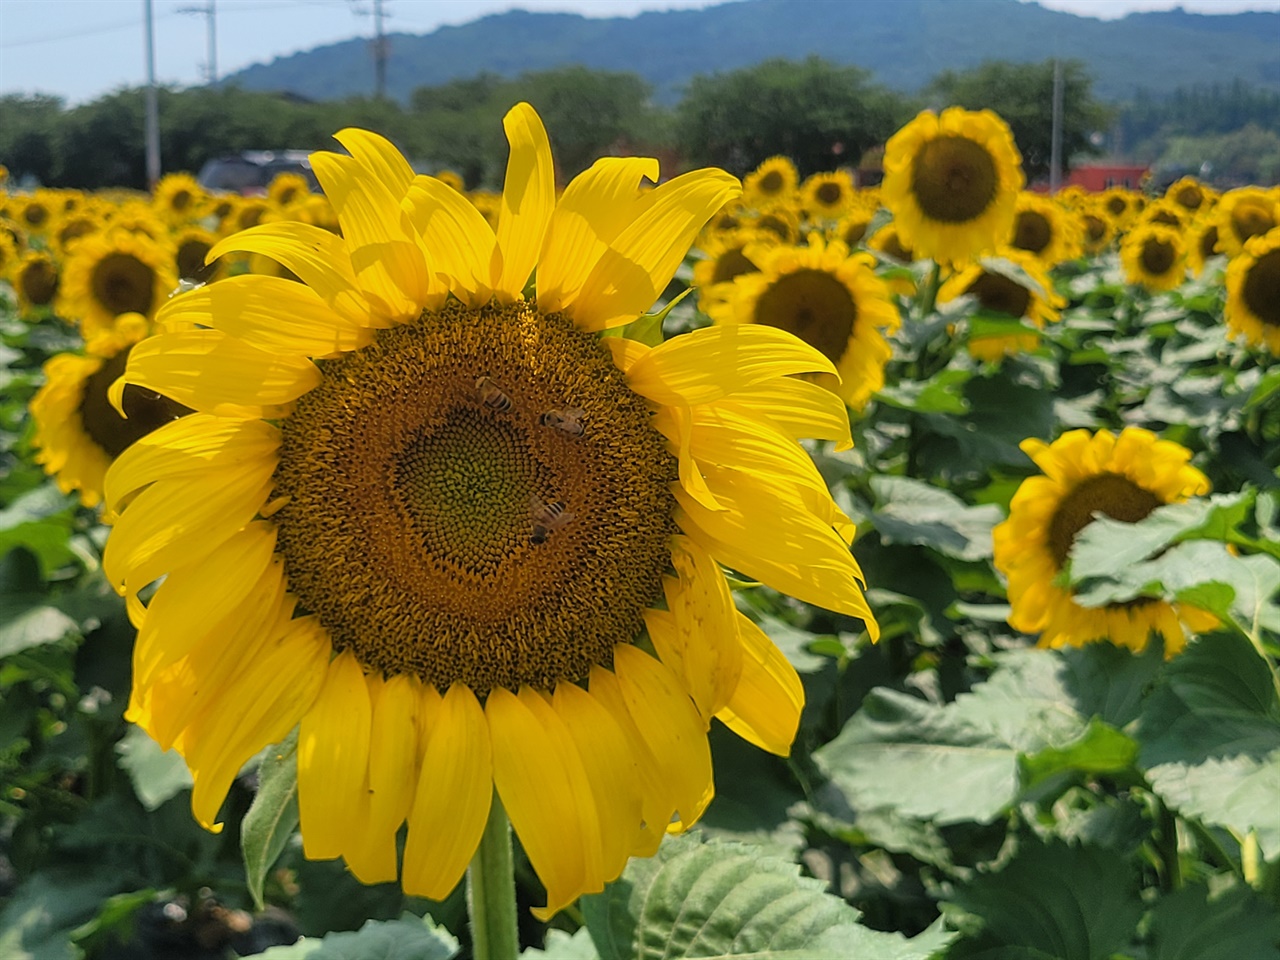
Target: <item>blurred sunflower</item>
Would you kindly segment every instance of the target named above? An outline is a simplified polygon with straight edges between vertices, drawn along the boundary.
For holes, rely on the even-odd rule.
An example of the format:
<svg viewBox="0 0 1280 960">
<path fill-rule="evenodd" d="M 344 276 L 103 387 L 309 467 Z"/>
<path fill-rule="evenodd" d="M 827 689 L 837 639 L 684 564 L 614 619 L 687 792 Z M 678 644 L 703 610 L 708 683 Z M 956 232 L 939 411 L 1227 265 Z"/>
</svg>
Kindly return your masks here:
<svg viewBox="0 0 1280 960">
<path fill-rule="evenodd" d="M 884 368 L 892 352 L 884 334 L 897 328 L 901 320 L 887 285 L 873 272 L 874 258 L 864 253 L 853 255 L 842 241 L 826 241 L 814 233 L 805 247 L 779 246 L 770 249 L 748 248 L 747 255 L 759 265 L 760 271 L 737 276 L 731 296 L 723 303 L 712 305 L 711 316 L 719 324 L 761 324 L 790 332 L 822 353 L 834 367 L 835 377 L 828 373 L 814 375 L 812 379 L 856 409 L 863 408 L 873 393 L 884 385 Z"/>
<path fill-rule="evenodd" d="M 1082 251 L 1080 218 L 1072 211 L 1065 208 L 1050 198 L 1023 190 L 1017 197 L 1016 215 L 1009 241 L 1011 246 L 1034 255 L 1048 268 L 1079 256 Z"/>
<path fill-rule="evenodd" d="M 1003 245 L 1013 225 L 1018 194 L 1024 184 L 1021 160 L 1006 122 L 989 110 L 974 112 L 951 106 L 939 115 L 926 110 L 892 136 L 886 145 L 881 202 L 893 213 L 900 238 L 920 256 L 948 264 L 970 259 Z"/>
<path fill-rule="evenodd" d="M 1280 356 L 1280 227 L 1264 235 L 1252 238 L 1246 243 L 1243 252 L 1231 261 L 1226 272 L 1227 299 L 1224 312 L 1225 323 L 1232 334 L 1250 344 L 1264 346 L 1273 356 Z"/>
<path fill-rule="evenodd" d="M 131 200 L 121 204 L 112 211 L 107 219 L 107 224 L 113 230 L 118 232 L 122 231 L 142 236 L 156 243 L 166 243 L 170 232 L 168 224 L 160 219 L 150 205 L 136 200 Z"/>
<path fill-rule="evenodd" d="M 795 207 L 783 203 L 742 217 L 741 226 L 760 232 L 767 232 L 783 243 L 792 244 L 797 243 L 801 237 L 801 222 L 799 212 Z"/>
<path fill-rule="evenodd" d="M 1245 244 L 1250 238 L 1265 234 L 1278 225 L 1278 202 L 1269 191 L 1254 186 L 1231 190 L 1222 195 L 1214 213 L 1218 228 L 1218 249 L 1232 259 L 1242 252 Z"/>
<path fill-rule="evenodd" d="M 1083 204 L 1078 211 L 1081 218 L 1081 238 L 1083 251 L 1090 255 L 1096 255 L 1109 247 L 1114 237 L 1114 228 L 1112 222 L 1098 205 Z"/>
<path fill-rule="evenodd" d="M 1025 633 L 1040 633 L 1040 647 L 1077 646 L 1103 640 L 1138 651 L 1145 649 L 1152 631 L 1161 634 L 1167 657 L 1185 646 L 1187 629 L 1197 633 L 1216 627 L 1216 618 L 1198 608 L 1146 598 L 1094 608 L 1079 606 L 1070 590 L 1054 584 L 1066 565 L 1076 538 L 1100 514 L 1121 522 L 1134 523 L 1147 517 L 1155 508 L 1209 492 L 1207 477 L 1189 464 L 1191 452 L 1146 430 L 1128 427 L 1117 436 L 1108 431 L 1071 430 L 1049 445 L 1037 439 L 1026 439 L 1020 446 L 1045 474 L 1024 480 L 1012 499 L 1009 518 L 994 528 L 994 565 L 1008 577 L 1009 624 Z"/>
<path fill-rule="evenodd" d="M 1001 267 L 998 261 L 985 260 L 972 264 L 950 277 L 939 289 L 938 300 L 945 303 L 964 295 L 973 295 L 982 311 L 1023 320 L 1040 329 L 1048 322 L 1057 321 L 1059 308 L 1066 302 L 1054 292 L 1053 284 L 1042 261 L 1032 253 L 1015 248 L 1003 248 L 998 256 L 1021 269 L 1022 274 Z M 1008 335 L 986 336 L 971 336 L 966 345 L 970 354 L 981 360 L 993 362 L 1012 354 L 1034 350 L 1040 341 L 1038 334 L 1017 332 Z"/>
<path fill-rule="evenodd" d="M 1147 206 L 1138 219 L 1138 223 L 1154 223 L 1166 225 L 1178 230 L 1184 230 L 1191 219 L 1189 212 L 1179 205 L 1167 199 L 1157 199 Z"/>
<path fill-rule="evenodd" d="M 152 241 L 147 236 L 113 228 L 81 239 L 67 257 L 62 273 L 58 311 L 61 316 L 78 322 L 86 339 L 110 327 L 115 317 L 128 313 L 138 313 L 150 318 L 176 287 L 178 279 L 171 250 Z"/>
<path fill-rule="evenodd" d="M 834 397 L 793 376 L 834 370 L 821 354 L 780 330 L 706 327 L 651 348 L 600 332 L 629 323 L 658 299 L 703 223 L 740 189 L 720 170 L 697 170 L 659 185 L 656 160 L 602 158 L 556 198 L 550 146 L 538 114 L 521 103 L 503 121 L 511 147 L 496 234 L 467 199 L 437 179 L 417 175 L 385 139 L 357 129 L 336 134 L 352 156 L 314 153 L 312 166 L 338 214 L 342 237 L 300 223 L 263 224 L 213 248 L 273 256 L 305 283 L 247 274 L 175 296 L 160 315 L 172 331 L 135 347 L 124 379 L 187 403 L 199 411 L 149 436 L 114 464 L 105 492 L 115 519 L 103 566 L 140 623 L 129 717 L 184 755 L 194 775 L 193 812 L 210 829 L 242 763 L 300 723 L 297 782 L 304 851 L 309 858 L 342 858 L 365 883 L 397 877 L 397 829 L 408 819 L 401 877 L 406 892 L 441 899 L 456 885 L 478 845 L 495 791 L 549 896 L 544 917 L 617 876 L 629 855 L 653 853 L 666 829 L 693 823 L 713 795 L 706 727 L 714 715 L 751 742 L 785 755 L 797 726 L 803 690 L 783 655 L 734 606 L 720 563 L 800 598 L 861 618 L 877 634 L 849 548 L 853 530 L 795 438 L 810 435 L 848 444 L 848 417 Z M 658 659 L 632 644 L 646 626 Z M 165 577 L 144 611 L 137 591 Z M 521 296 L 536 269 L 537 300 Z"/>
<path fill-rule="evenodd" d="M 862 243 L 875 213 L 875 209 L 856 208 L 840 219 L 828 233 L 828 239 L 840 240 L 852 249 Z"/>
<path fill-rule="evenodd" d="M 867 242 L 868 246 L 901 263 L 912 263 L 918 259 L 917 253 L 910 247 L 905 244 L 895 224 L 889 223 L 882 227 L 873 234 Z"/>
<path fill-rule="evenodd" d="M 757 208 L 772 206 L 779 203 L 790 203 L 799 183 L 798 172 L 792 160 L 784 156 L 774 156 L 764 161 L 753 171 L 744 177 L 742 200 L 746 205 Z"/>
<path fill-rule="evenodd" d="M 1112 222 L 1115 232 L 1122 233 L 1127 229 L 1130 222 L 1138 215 L 1140 196 L 1133 191 L 1122 187 L 1111 187 L 1099 195 L 1103 209 Z"/>
<path fill-rule="evenodd" d="M 1194 216 L 1211 207 L 1216 196 L 1213 190 L 1192 177 L 1185 176 L 1169 186 L 1165 193 L 1165 199 L 1177 205 Z"/>
<path fill-rule="evenodd" d="M 6 277 L 18 262 L 21 255 L 19 248 L 11 235 L 4 230 L 0 230 L 0 278 Z"/>
<path fill-rule="evenodd" d="M 697 289 L 700 310 L 709 314 L 712 304 L 721 302 L 731 295 L 734 280 L 737 276 L 758 271 L 758 267 L 744 252 L 749 245 L 764 249 L 779 242 L 773 233 L 741 228 L 735 230 L 705 233 L 702 250 L 705 258 L 694 261 L 692 282 Z"/>
<path fill-rule="evenodd" d="M 176 232 L 173 237 L 174 261 L 174 268 L 179 279 L 200 283 L 209 282 L 226 272 L 225 260 L 218 260 L 213 263 L 206 263 L 207 254 L 218 240 L 210 231 L 196 225 L 190 225 Z"/>
<path fill-rule="evenodd" d="M 48 308 L 53 302 L 59 289 L 59 271 L 57 261 L 48 253 L 36 250 L 30 250 L 22 256 L 12 272 L 12 284 L 17 295 L 20 315 L 29 316 L 37 309 Z"/>
<path fill-rule="evenodd" d="M 310 196 L 311 192 L 310 185 L 306 177 L 301 174 L 290 171 L 283 171 L 276 174 L 272 179 L 267 189 L 267 198 L 271 203 L 283 208 L 301 202 Z"/>
<path fill-rule="evenodd" d="M 460 193 L 465 193 L 465 183 L 462 177 L 454 171 L 446 169 L 441 169 L 434 174 L 435 178 L 446 184 Z"/>
<path fill-rule="evenodd" d="M 1186 277 L 1186 254 L 1184 237 L 1179 230 L 1162 224 L 1145 224 L 1135 228 L 1125 235 L 1121 245 L 1120 257 L 1129 283 L 1142 286 L 1151 291 L 1170 290 L 1180 285 Z"/>
<path fill-rule="evenodd" d="M 1211 216 L 1206 216 L 1195 221 L 1188 231 L 1187 258 L 1189 269 L 1194 276 L 1199 277 L 1203 274 L 1211 258 L 1218 255 L 1218 222 Z"/>
<path fill-rule="evenodd" d="M 207 194 L 194 177 L 186 173 L 171 173 L 162 177 L 156 185 L 153 193 L 152 206 L 159 217 L 171 225 L 178 226 L 192 222 L 200 216 L 207 201 Z"/>
<path fill-rule="evenodd" d="M 853 207 L 856 197 L 856 191 L 850 174 L 845 170 L 825 173 L 816 173 L 805 179 L 800 189 L 801 206 L 812 220 L 837 220 Z"/>
<path fill-rule="evenodd" d="M 49 229 L 57 213 L 61 212 L 61 205 L 51 190 L 37 190 L 34 194 L 15 197 L 11 206 L 11 217 L 27 237 L 43 236 Z"/>
<path fill-rule="evenodd" d="M 124 370 L 130 350 L 148 335 L 151 326 L 144 316 L 126 313 L 88 339 L 83 352 L 57 354 L 44 364 L 45 383 L 29 403 L 34 425 L 35 460 L 54 479 L 62 493 L 78 492 L 82 505 L 92 508 L 101 502 L 104 477 L 112 461 L 147 433 L 190 411 L 153 391 L 132 385 L 125 388 L 123 403 L 128 419 L 122 418 L 107 398 L 108 389 Z"/>
<path fill-rule="evenodd" d="M 68 254 L 72 245 L 81 238 L 94 233 L 102 227 L 104 222 L 102 217 L 92 210 L 82 209 L 62 214 L 51 230 L 51 246 L 65 258 Z"/>
</svg>

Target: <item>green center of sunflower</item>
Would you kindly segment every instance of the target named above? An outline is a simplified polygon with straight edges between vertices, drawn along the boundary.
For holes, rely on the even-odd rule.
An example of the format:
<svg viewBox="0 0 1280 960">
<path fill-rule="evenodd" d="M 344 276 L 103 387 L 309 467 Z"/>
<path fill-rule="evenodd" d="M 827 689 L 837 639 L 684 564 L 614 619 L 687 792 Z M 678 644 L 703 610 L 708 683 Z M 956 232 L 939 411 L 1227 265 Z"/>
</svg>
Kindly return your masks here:
<svg viewBox="0 0 1280 960">
<path fill-rule="evenodd" d="M 838 278 L 823 270 L 802 269 L 780 276 L 760 294 L 755 306 L 754 317 L 755 322 L 779 328 L 792 333 L 820 351 L 837 365 L 849 345 L 858 315 L 857 304 L 852 293 Z"/>
<path fill-rule="evenodd" d="M 1173 267 L 1177 257 L 1173 243 L 1150 236 L 1143 244 L 1140 259 L 1143 270 L 1148 274 L 1154 276 L 1162 276 Z"/>
<path fill-rule="evenodd" d="M 817 187 L 814 195 L 819 204 L 829 207 L 839 204 L 844 198 L 844 191 L 839 183 L 832 181 L 825 181 Z"/>
<path fill-rule="evenodd" d="M 175 257 L 175 262 L 179 277 L 183 279 L 203 279 L 212 273 L 214 269 L 214 264 L 205 265 L 205 256 L 212 245 L 205 240 L 195 237 L 183 241 L 178 247 Z"/>
<path fill-rule="evenodd" d="M 1242 287 L 1242 296 L 1247 307 L 1264 324 L 1275 327 L 1280 327 L 1280 247 L 1264 253 L 1248 268 Z"/>
<path fill-rule="evenodd" d="M 1206 260 L 1215 254 L 1218 243 L 1218 230 L 1217 225 L 1210 225 L 1200 233 L 1198 244 L 1201 257 Z"/>
<path fill-rule="evenodd" d="M 1269 209 L 1259 203 L 1246 203 L 1238 204 L 1232 211 L 1230 221 L 1232 229 L 1241 243 L 1245 242 L 1252 237 L 1266 233 L 1276 225 L 1274 217 Z"/>
<path fill-rule="evenodd" d="M 1001 275 L 984 271 L 965 291 L 977 298 L 983 308 L 990 311 L 1006 314 L 1013 317 L 1025 317 L 1031 305 L 1032 296 L 1029 290 L 1011 279 Z"/>
<path fill-rule="evenodd" d="M 1058 569 L 1064 569 L 1076 537 L 1094 518 L 1097 513 L 1121 522 L 1135 523 L 1145 518 L 1163 503 L 1157 496 L 1124 476 L 1112 473 L 1101 473 L 1085 479 L 1063 498 L 1050 520 L 1048 531 L 1048 546 Z"/>
<path fill-rule="evenodd" d="M 1024 210 L 1017 213 L 1013 242 L 1013 246 L 1038 255 L 1048 247 L 1053 238 L 1052 226 L 1049 221 L 1041 212 L 1033 210 Z"/>
<path fill-rule="evenodd" d="M 131 345 L 105 361 L 99 369 L 85 380 L 79 410 L 82 425 L 89 438 L 114 460 L 131 445 L 165 424 L 191 412 L 189 408 L 146 388 L 133 384 L 125 385 L 122 402 L 127 418 L 122 418 L 107 398 L 108 388 L 124 373 Z"/>
<path fill-rule="evenodd" d="M 785 181 L 781 172 L 775 169 L 767 171 L 757 182 L 757 188 L 761 193 L 769 195 L 777 194 L 782 192 L 785 186 Z"/>
<path fill-rule="evenodd" d="M 743 252 L 741 247 L 733 247 L 725 250 L 716 258 L 711 283 L 729 282 L 739 275 L 757 272 L 758 268 Z"/>
<path fill-rule="evenodd" d="M 974 220 L 986 212 L 997 193 L 999 177 L 994 160 L 986 147 L 966 137 L 947 135 L 925 142 L 916 155 L 912 169 L 912 192 L 925 216 L 933 220 L 949 223 L 964 223 Z"/>
<path fill-rule="evenodd" d="M 90 284 L 94 298 L 113 315 L 134 312 L 147 316 L 151 313 L 153 303 L 155 276 L 151 267 L 130 253 L 122 252 L 112 252 L 103 257 L 93 268 Z"/>
<path fill-rule="evenodd" d="M 560 680 L 581 680 L 594 664 L 610 664 L 615 644 L 632 641 L 642 627 L 642 612 L 662 595 L 662 575 L 670 563 L 675 466 L 642 398 L 633 393 L 597 338 L 577 330 L 560 314 L 544 315 L 524 303 L 470 310 L 455 304 L 379 334 L 369 346 L 319 364 L 324 378 L 282 423 L 281 460 L 274 479 L 284 505 L 275 516 L 291 588 L 304 609 L 319 616 L 338 650 L 349 649 L 370 670 L 415 674 L 440 689 L 461 681 L 480 695 L 497 686 L 551 688 Z"/>
<path fill-rule="evenodd" d="M 29 262 L 21 271 L 19 281 L 23 295 L 29 303 L 38 306 L 48 305 L 53 299 L 57 292 L 59 284 L 59 277 L 57 269 L 51 261 L 45 258 L 40 258 Z"/>
</svg>

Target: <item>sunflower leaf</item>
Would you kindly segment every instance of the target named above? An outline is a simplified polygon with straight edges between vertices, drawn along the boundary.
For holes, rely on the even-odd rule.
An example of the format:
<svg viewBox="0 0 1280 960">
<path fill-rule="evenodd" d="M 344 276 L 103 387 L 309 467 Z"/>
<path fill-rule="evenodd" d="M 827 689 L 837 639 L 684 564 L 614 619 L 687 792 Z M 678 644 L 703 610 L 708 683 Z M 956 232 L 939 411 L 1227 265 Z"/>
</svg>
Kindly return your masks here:
<svg viewBox="0 0 1280 960">
<path fill-rule="evenodd" d="M 243 821 L 241 833 L 241 844 L 245 865 L 247 886 L 259 910 L 264 909 L 263 889 L 267 873 L 283 851 L 299 822 L 297 799 L 297 732 L 296 728 L 281 744 L 267 753 L 259 769 L 259 786 L 253 802 Z"/>
<path fill-rule="evenodd" d="M 115 746 L 120 758 L 117 764 L 128 773 L 138 799 L 147 811 L 153 811 L 183 790 L 193 786 L 193 781 L 185 760 L 174 750 L 164 751 L 141 727 L 131 724 L 127 733 Z"/>
<path fill-rule="evenodd" d="M 1246 887 L 1235 886 L 1212 895 L 1206 886 L 1193 883 L 1156 901 L 1151 918 L 1149 960 L 1204 960 L 1210 958 L 1250 957 L 1256 960 L 1280 960 L 1280 916 L 1275 906 Z"/>
<path fill-rule="evenodd" d="M 693 835 L 666 839 L 655 858 L 632 861 L 622 876 L 601 894 L 584 897 L 580 905 L 601 960 L 656 960 L 660 958 L 749 956 L 761 960 L 797 960 L 819 956 L 873 956 L 881 960 L 923 960 L 946 945 L 951 936 L 934 927 L 913 940 L 859 926 L 858 912 L 844 900 L 826 893 L 823 881 L 801 876 L 799 866 L 742 844 L 720 841 L 700 842 Z"/>
<path fill-rule="evenodd" d="M 396 920 L 383 921 L 369 920 L 358 931 L 330 933 L 322 938 L 304 938 L 291 945 L 273 947 L 255 956 L 264 960 L 448 960 L 458 953 L 459 942 L 445 929 L 436 925 L 428 918 L 419 918 L 411 914 L 406 914 Z"/>
<path fill-rule="evenodd" d="M 964 560 L 979 560 L 992 556 L 992 529 L 1003 517 L 1003 512 L 994 503 L 971 507 L 949 492 L 921 481 L 899 476 L 875 476 L 869 481 L 878 506 L 869 519 L 887 543 L 903 543 L 927 546 L 949 556 Z"/>
</svg>

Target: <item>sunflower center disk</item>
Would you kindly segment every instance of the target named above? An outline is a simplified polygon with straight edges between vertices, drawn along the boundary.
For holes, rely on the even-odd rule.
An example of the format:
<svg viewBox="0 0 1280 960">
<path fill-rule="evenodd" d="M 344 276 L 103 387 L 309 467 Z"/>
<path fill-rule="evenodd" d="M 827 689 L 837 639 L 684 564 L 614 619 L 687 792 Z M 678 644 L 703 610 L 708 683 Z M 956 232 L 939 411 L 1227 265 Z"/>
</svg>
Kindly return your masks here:
<svg viewBox="0 0 1280 960">
<path fill-rule="evenodd" d="M 1141 255 L 1142 266 L 1148 273 L 1157 276 L 1161 275 L 1169 271 L 1174 264 L 1176 257 L 1174 248 L 1171 243 L 1153 238 L 1144 243 Z"/>
<path fill-rule="evenodd" d="M 718 283 L 731 281 L 737 276 L 749 273 L 757 272 L 758 268 L 743 252 L 742 247 L 734 247 L 724 251 L 716 260 L 711 283 Z"/>
<path fill-rule="evenodd" d="M 1242 203 L 1233 210 L 1231 216 L 1231 226 L 1241 243 L 1255 236 L 1269 232 L 1276 224 L 1275 219 L 1267 209 L 1253 204 Z"/>
<path fill-rule="evenodd" d="M 189 408 L 149 389 L 133 384 L 125 385 L 122 404 L 128 418 L 122 418 L 108 400 L 108 389 L 125 371 L 131 346 L 105 361 L 99 369 L 85 380 L 79 410 L 83 427 L 89 438 L 114 459 L 135 442 L 167 423 L 191 412 Z"/>
<path fill-rule="evenodd" d="M 1045 216 L 1036 211 L 1022 211 L 1017 216 L 1013 246 L 1038 255 L 1048 247 L 1053 238 L 1051 226 Z"/>
<path fill-rule="evenodd" d="M 780 328 L 794 334 L 824 354 L 834 363 L 838 363 L 849 344 L 857 317 L 857 305 L 848 288 L 835 277 L 823 270 L 803 269 L 782 276 L 760 295 L 755 312 L 755 322 Z"/>
<path fill-rule="evenodd" d="M 675 467 L 642 399 L 633 393 L 596 338 L 576 330 L 565 319 L 521 304 L 473 311 L 455 305 L 379 334 L 367 348 L 321 363 L 323 380 L 285 421 L 275 492 L 288 500 L 275 517 L 291 586 L 302 608 L 319 616 L 339 650 L 350 649 L 367 668 L 388 674 L 413 673 L 440 689 L 461 681 L 482 696 L 495 686 L 547 688 L 584 677 L 594 664 L 610 664 L 614 646 L 638 635 L 643 610 L 661 596 L 661 576 L 669 564 Z"/>
<path fill-rule="evenodd" d="M 1062 500 L 1050 521 L 1048 534 L 1049 548 L 1059 570 L 1066 566 L 1076 535 L 1093 520 L 1095 514 L 1102 514 L 1120 522 L 1135 523 L 1145 518 L 1163 503 L 1156 495 L 1118 474 L 1104 473 L 1090 477 L 1079 484 Z"/>
<path fill-rule="evenodd" d="M 968 138 L 957 136 L 944 136 L 926 142 L 917 153 L 912 170 L 912 190 L 922 211 L 931 219 L 951 223 L 963 223 L 976 219 L 985 212 L 996 195 L 998 187 L 998 173 L 994 160 L 984 146 Z"/>
<path fill-rule="evenodd" d="M 983 272 L 965 291 L 975 296 L 984 309 L 1017 317 L 1025 317 L 1031 304 L 1031 294 L 1029 290 L 1009 278 L 996 274 Z"/>
<path fill-rule="evenodd" d="M 148 316 L 151 311 L 153 300 L 154 274 L 150 267 L 130 254 L 124 253 L 113 253 L 103 258 L 94 269 L 91 282 L 93 293 L 98 302 L 117 315 L 133 311 Z"/>
<path fill-rule="evenodd" d="M 1247 272 L 1242 288 L 1243 299 L 1249 308 L 1263 324 L 1274 327 L 1280 327 L 1280 249 L 1274 249 L 1260 256 Z"/>
</svg>

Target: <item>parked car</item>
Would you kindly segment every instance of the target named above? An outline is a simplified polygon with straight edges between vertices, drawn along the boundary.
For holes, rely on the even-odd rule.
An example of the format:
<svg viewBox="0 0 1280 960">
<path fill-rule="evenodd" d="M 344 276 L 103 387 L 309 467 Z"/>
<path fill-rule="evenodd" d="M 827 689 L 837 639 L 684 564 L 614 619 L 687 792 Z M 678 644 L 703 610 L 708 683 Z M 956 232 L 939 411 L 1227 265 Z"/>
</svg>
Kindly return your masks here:
<svg viewBox="0 0 1280 960">
<path fill-rule="evenodd" d="M 202 167 L 197 177 L 198 181 L 206 190 L 238 193 L 242 195 L 262 195 L 273 178 L 280 172 L 296 172 L 306 177 L 313 191 L 319 191 L 319 186 L 310 166 L 309 151 L 297 150 L 245 151 L 208 160 Z"/>
</svg>

